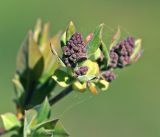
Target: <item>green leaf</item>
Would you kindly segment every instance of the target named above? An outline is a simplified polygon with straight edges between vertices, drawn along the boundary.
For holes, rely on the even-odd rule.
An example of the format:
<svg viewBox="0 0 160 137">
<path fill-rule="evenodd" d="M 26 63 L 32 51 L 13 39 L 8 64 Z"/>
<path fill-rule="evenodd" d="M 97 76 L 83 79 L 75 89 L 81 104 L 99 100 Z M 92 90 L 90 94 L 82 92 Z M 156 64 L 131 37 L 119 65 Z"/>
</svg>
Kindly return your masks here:
<svg viewBox="0 0 160 137">
<path fill-rule="evenodd" d="M 47 120 L 50 112 L 50 106 L 48 100 L 48 98 L 46 98 L 43 103 L 35 108 L 36 109 L 38 114 L 37 115 L 37 123 L 44 122 L 42 121 Z"/>
<path fill-rule="evenodd" d="M 17 100 L 20 104 L 20 101 L 22 104 L 22 98 L 24 94 L 24 90 L 25 91 L 21 82 L 20 83 L 19 75 L 15 74 L 14 78 L 12 80 L 15 90 L 16 96 L 16 102 Z"/>
<path fill-rule="evenodd" d="M 41 104 L 37 106 L 32 109 L 25 111 L 25 115 L 24 126 L 24 137 L 29 137 L 27 136 L 32 134 L 32 129 L 34 129 L 37 125 L 46 120 L 47 120 L 50 112 L 50 106 L 48 102 L 48 101 L 47 97 L 44 102 Z"/>
<path fill-rule="evenodd" d="M 99 47 L 101 42 L 102 36 L 102 34 L 103 24 L 102 24 L 98 26 L 95 31 L 94 31 L 92 40 L 87 44 L 87 48 L 88 54 L 89 57 L 95 53 Z"/>
<path fill-rule="evenodd" d="M 84 75 L 82 76 L 78 76 L 78 80 L 81 82 L 86 82 L 91 80 L 97 77 L 94 75 Z"/>
<path fill-rule="evenodd" d="M 119 26 L 116 32 L 112 38 L 111 45 L 110 43 L 110 48 L 108 49 L 112 49 L 112 47 L 114 47 L 119 41 L 121 36 L 121 32 Z"/>
<path fill-rule="evenodd" d="M 131 61 L 135 62 L 134 61 L 134 60 L 138 55 L 141 51 L 142 47 L 142 40 L 141 39 L 137 39 L 135 42 L 135 47 L 133 52 L 131 56 Z"/>
<path fill-rule="evenodd" d="M 67 42 L 66 37 L 66 31 L 62 34 L 61 39 L 61 46 L 62 48 L 65 44 L 66 46 L 66 40 Z"/>
<path fill-rule="evenodd" d="M 73 89 L 77 91 L 84 92 L 86 89 L 87 88 L 86 83 L 80 83 L 79 81 L 75 81 L 73 84 Z"/>
<path fill-rule="evenodd" d="M 43 30 L 42 30 L 40 38 L 39 45 L 42 51 L 44 48 L 45 48 L 49 41 L 48 37 L 49 39 L 49 23 L 45 23 L 47 24 L 44 24 Z"/>
<path fill-rule="evenodd" d="M 69 135 L 65 130 L 61 123 L 61 122 L 58 121 L 55 126 L 53 134 L 54 137 L 68 137 Z"/>
<path fill-rule="evenodd" d="M 66 35 L 66 40 L 68 41 L 75 32 L 76 30 L 74 23 L 71 21 L 69 24 L 68 28 L 67 26 Z"/>
<path fill-rule="evenodd" d="M 59 63 L 62 67 L 66 67 L 66 66 L 63 62 L 58 54 L 55 49 L 53 44 L 51 42 L 51 48 L 52 52 L 56 57 L 58 59 Z"/>
<path fill-rule="evenodd" d="M 73 79 L 71 81 L 71 79 L 68 73 L 60 69 L 57 69 L 52 77 L 61 87 L 66 87 L 70 85 L 72 83 Z"/>
<path fill-rule="evenodd" d="M 38 43 L 40 35 L 41 35 L 42 26 L 42 22 L 39 18 L 36 23 L 33 36 L 36 43 L 37 42 Z"/>
<path fill-rule="evenodd" d="M 62 125 L 59 121 L 58 119 L 54 120 L 50 120 L 43 122 L 39 124 L 35 127 L 32 129 L 32 131 L 31 136 L 34 137 L 53 137 L 51 136 L 56 137 L 54 136 L 61 137 L 68 137 L 68 134 L 65 130 Z"/>
<path fill-rule="evenodd" d="M 27 77 L 28 79 L 27 81 L 32 83 L 32 81 L 37 80 L 41 75 L 43 71 L 43 66 L 44 61 L 41 53 L 33 37 L 33 35 L 31 31 L 30 31 L 27 36 L 20 49 L 18 53 L 17 60 L 17 70 L 18 74 L 19 74 L 26 79 Z M 28 83 L 27 85 L 29 85 Z M 24 88 L 26 88 L 25 86 Z"/>
<path fill-rule="evenodd" d="M 20 122 L 14 114 L 10 113 L 8 113 L 1 115 L 1 116 L 4 126 L 5 130 L 8 130 L 6 131 L 11 130 L 12 130 L 12 129 L 21 127 L 21 123 Z"/>
<path fill-rule="evenodd" d="M 102 51 L 104 55 L 104 58 L 106 63 L 103 63 L 107 66 L 108 65 L 110 58 L 108 50 L 106 44 L 102 41 L 101 40 Z"/>
<path fill-rule="evenodd" d="M 101 54 L 101 51 L 99 47 L 96 52 L 92 55 L 90 56 L 90 60 L 95 61 L 100 58 Z"/>
</svg>

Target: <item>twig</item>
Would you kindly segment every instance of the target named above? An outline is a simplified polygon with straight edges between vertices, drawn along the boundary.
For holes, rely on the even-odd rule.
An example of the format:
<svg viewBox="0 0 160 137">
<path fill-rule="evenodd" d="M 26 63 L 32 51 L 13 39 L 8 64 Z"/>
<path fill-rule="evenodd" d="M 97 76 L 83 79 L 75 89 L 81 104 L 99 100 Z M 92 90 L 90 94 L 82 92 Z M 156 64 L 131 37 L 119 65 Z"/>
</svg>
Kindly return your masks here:
<svg viewBox="0 0 160 137">
<path fill-rule="evenodd" d="M 56 96 L 51 99 L 50 98 L 50 102 L 49 100 L 50 105 L 54 105 L 56 103 L 64 97 L 73 91 L 72 86 L 71 84 L 70 86 L 69 86 L 62 91 Z"/>
</svg>

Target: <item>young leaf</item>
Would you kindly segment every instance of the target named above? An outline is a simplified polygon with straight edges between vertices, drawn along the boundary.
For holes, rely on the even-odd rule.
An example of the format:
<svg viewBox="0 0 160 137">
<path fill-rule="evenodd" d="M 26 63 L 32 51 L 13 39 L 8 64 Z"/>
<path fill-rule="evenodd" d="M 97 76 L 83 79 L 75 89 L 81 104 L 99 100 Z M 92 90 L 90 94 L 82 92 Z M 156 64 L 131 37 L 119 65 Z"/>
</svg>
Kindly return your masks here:
<svg viewBox="0 0 160 137">
<path fill-rule="evenodd" d="M 66 32 L 64 32 L 61 37 L 61 46 L 62 48 L 65 44 L 66 46 L 66 40 L 67 42 L 66 37 Z"/>
<path fill-rule="evenodd" d="M 24 126 L 23 133 L 23 137 L 29 137 L 27 136 L 31 134 L 31 128 L 32 128 L 36 125 L 37 121 L 36 119 L 37 115 L 37 111 L 33 109 L 31 109 L 26 111 L 25 112 Z"/>
<path fill-rule="evenodd" d="M 68 137 L 69 135 L 65 130 L 60 121 L 58 121 L 55 126 L 54 129 L 53 136 L 56 137 Z"/>
<path fill-rule="evenodd" d="M 39 44 L 41 49 L 44 49 L 46 45 L 47 43 L 48 45 L 49 31 L 49 23 L 46 23 L 43 28 L 42 32 L 41 33 Z"/>
<path fill-rule="evenodd" d="M 65 87 L 69 86 L 72 82 L 72 81 L 70 77 L 67 72 L 64 71 L 60 69 L 57 69 L 52 77 L 61 87 Z"/>
<path fill-rule="evenodd" d="M 137 55 L 141 52 L 142 44 L 142 40 L 141 39 L 137 39 L 135 42 L 135 47 L 133 52 L 131 56 L 131 61 L 135 62 L 134 61 L 134 59 L 137 57 L 135 56 L 139 56 Z"/>
<path fill-rule="evenodd" d="M 42 27 L 42 22 L 39 18 L 36 23 L 33 36 L 36 43 L 37 41 L 37 44 L 41 33 Z"/>
<path fill-rule="evenodd" d="M 102 51 L 104 55 L 104 60 L 105 58 L 106 63 L 103 63 L 107 66 L 108 65 L 110 57 L 109 54 L 106 44 L 102 41 L 101 40 Z"/>
<path fill-rule="evenodd" d="M 92 40 L 87 44 L 87 48 L 88 54 L 89 57 L 96 52 L 99 47 L 101 42 L 102 34 L 103 24 L 102 24 L 98 26 L 95 31 L 94 31 Z"/>
<path fill-rule="evenodd" d="M 53 44 L 51 43 L 50 47 L 51 45 L 51 50 L 54 55 L 55 55 L 59 62 L 62 67 L 66 67 L 66 66 L 63 62 L 58 54 L 55 49 Z"/>
<path fill-rule="evenodd" d="M 112 49 L 112 47 L 116 45 L 119 41 L 121 36 L 121 32 L 119 26 L 115 34 L 112 38 L 111 45 L 110 43 L 110 48 L 108 49 Z"/>
<path fill-rule="evenodd" d="M 21 99 L 23 95 L 25 90 L 24 89 L 22 83 L 20 82 L 19 75 L 15 74 L 14 78 L 12 80 L 15 90 L 16 96 L 16 101 L 21 101 L 19 102 L 23 101 Z"/>
<path fill-rule="evenodd" d="M 50 112 L 50 106 L 48 100 L 48 98 L 46 98 L 43 103 L 35 108 L 37 111 L 37 123 L 40 123 L 44 121 L 45 119 L 46 121 L 48 117 Z"/>
<path fill-rule="evenodd" d="M 76 30 L 74 23 L 71 21 L 69 24 L 68 28 L 67 26 L 66 35 L 66 40 L 68 41 L 75 32 Z"/>
<path fill-rule="evenodd" d="M 83 76 L 78 76 L 78 80 L 81 82 L 86 82 L 91 80 L 97 77 L 94 75 L 81 75 Z"/>
<path fill-rule="evenodd" d="M 92 55 L 90 56 L 90 60 L 95 61 L 99 58 L 100 58 L 101 54 L 101 50 L 98 48 L 96 52 Z"/>
<path fill-rule="evenodd" d="M 8 113 L 1 115 L 1 116 L 4 126 L 5 130 L 8 130 L 6 131 L 11 130 L 13 130 L 11 129 L 17 128 L 21 126 L 21 123 L 20 122 L 14 114 L 10 113 Z"/>
<path fill-rule="evenodd" d="M 42 74 L 43 68 L 43 58 L 41 53 L 33 37 L 33 35 L 31 31 L 28 34 L 28 35 L 21 47 L 18 53 L 17 60 L 17 70 L 18 74 L 22 75 L 22 76 L 24 75 L 28 77 L 32 77 L 32 80 L 37 80 L 40 76 Z"/>
</svg>

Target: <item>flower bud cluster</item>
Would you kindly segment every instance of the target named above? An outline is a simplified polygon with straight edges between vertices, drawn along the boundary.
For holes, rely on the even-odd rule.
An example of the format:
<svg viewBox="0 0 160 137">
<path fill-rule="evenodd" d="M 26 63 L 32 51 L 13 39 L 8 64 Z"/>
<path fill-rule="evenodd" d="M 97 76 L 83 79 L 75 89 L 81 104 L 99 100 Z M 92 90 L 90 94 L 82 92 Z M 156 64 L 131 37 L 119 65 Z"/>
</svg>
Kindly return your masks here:
<svg viewBox="0 0 160 137">
<path fill-rule="evenodd" d="M 128 38 L 122 41 L 115 46 L 110 50 L 110 60 L 111 58 L 109 66 L 111 68 L 115 68 L 117 67 L 122 68 L 127 65 L 130 64 L 130 56 L 132 55 L 135 45 L 135 41 L 133 37 L 128 37 Z"/>
<path fill-rule="evenodd" d="M 78 70 L 75 71 L 75 75 L 78 76 L 85 75 L 87 72 L 88 71 L 88 67 L 86 66 L 81 66 L 83 67 L 79 67 Z"/>
<path fill-rule="evenodd" d="M 105 78 L 106 81 L 111 82 L 116 79 L 116 77 L 115 73 L 114 73 L 110 71 L 106 71 L 105 74 L 104 72 L 102 76 Z"/>
<path fill-rule="evenodd" d="M 67 65 L 65 66 L 71 67 L 75 67 L 77 63 L 83 60 L 87 59 L 87 51 L 86 46 L 80 33 L 76 32 L 77 33 L 74 33 L 71 37 L 69 41 L 67 41 L 67 43 L 63 48 L 63 56 L 62 58 L 64 62 Z"/>
</svg>

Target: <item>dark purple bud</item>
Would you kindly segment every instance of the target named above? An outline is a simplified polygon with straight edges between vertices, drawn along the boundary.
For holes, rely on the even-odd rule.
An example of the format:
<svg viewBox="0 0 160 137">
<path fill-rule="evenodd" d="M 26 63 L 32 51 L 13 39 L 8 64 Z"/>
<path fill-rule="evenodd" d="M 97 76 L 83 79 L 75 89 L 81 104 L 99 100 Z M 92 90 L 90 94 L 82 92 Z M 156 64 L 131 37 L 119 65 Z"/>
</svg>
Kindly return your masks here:
<svg viewBox="0 0 160 137">
<path fill-rule="evenodd" d="M 110 71 L 106 71 L 105 74 L 104 72 L 102 76 L 106 79 L 104 80 L 108 80 L 106 81 L 111 82 L 116 79 L 116 77 L 115 73 L 114 73 Z"/>
<path fill-rule="evenodd" d="M 86 66 L 81 66 L 83 67 L 79 67 L 78 70 L 75 71 L 76 76 L 86 75 L 85 74 L 87 73 L 88 69 L 88 67 Z"/>
<path fill-rule="evenodd" d="M 110 52 L 110 62 L 109 67 L 114 68 L 119 67 L 121 68 L 129 64 L 130 64 L 130 57 L 132 54 L 134 49 L 135 43 L 134 38 L 132 37 L 128 37 L 128 38 L 122 41 L 111 49 Z"/>
<path fill-rule="evenodd" d="M 66 58 L 68 58 L 69 62 L 71 67 L 75 67 L 77 63 L 83 60 L 87 59 L 87 52 L 85 42 L 84 44 L 83 39 L 81 35 L 81 34 L 76 32 L 76 33 L 73 34 L 70 39 L 64 47 L 63 50 L 63 54 L 64 52 L 62 59 L 63 59 L 65 64 L 66 64 L 65 61 Z"/>
</svg>

